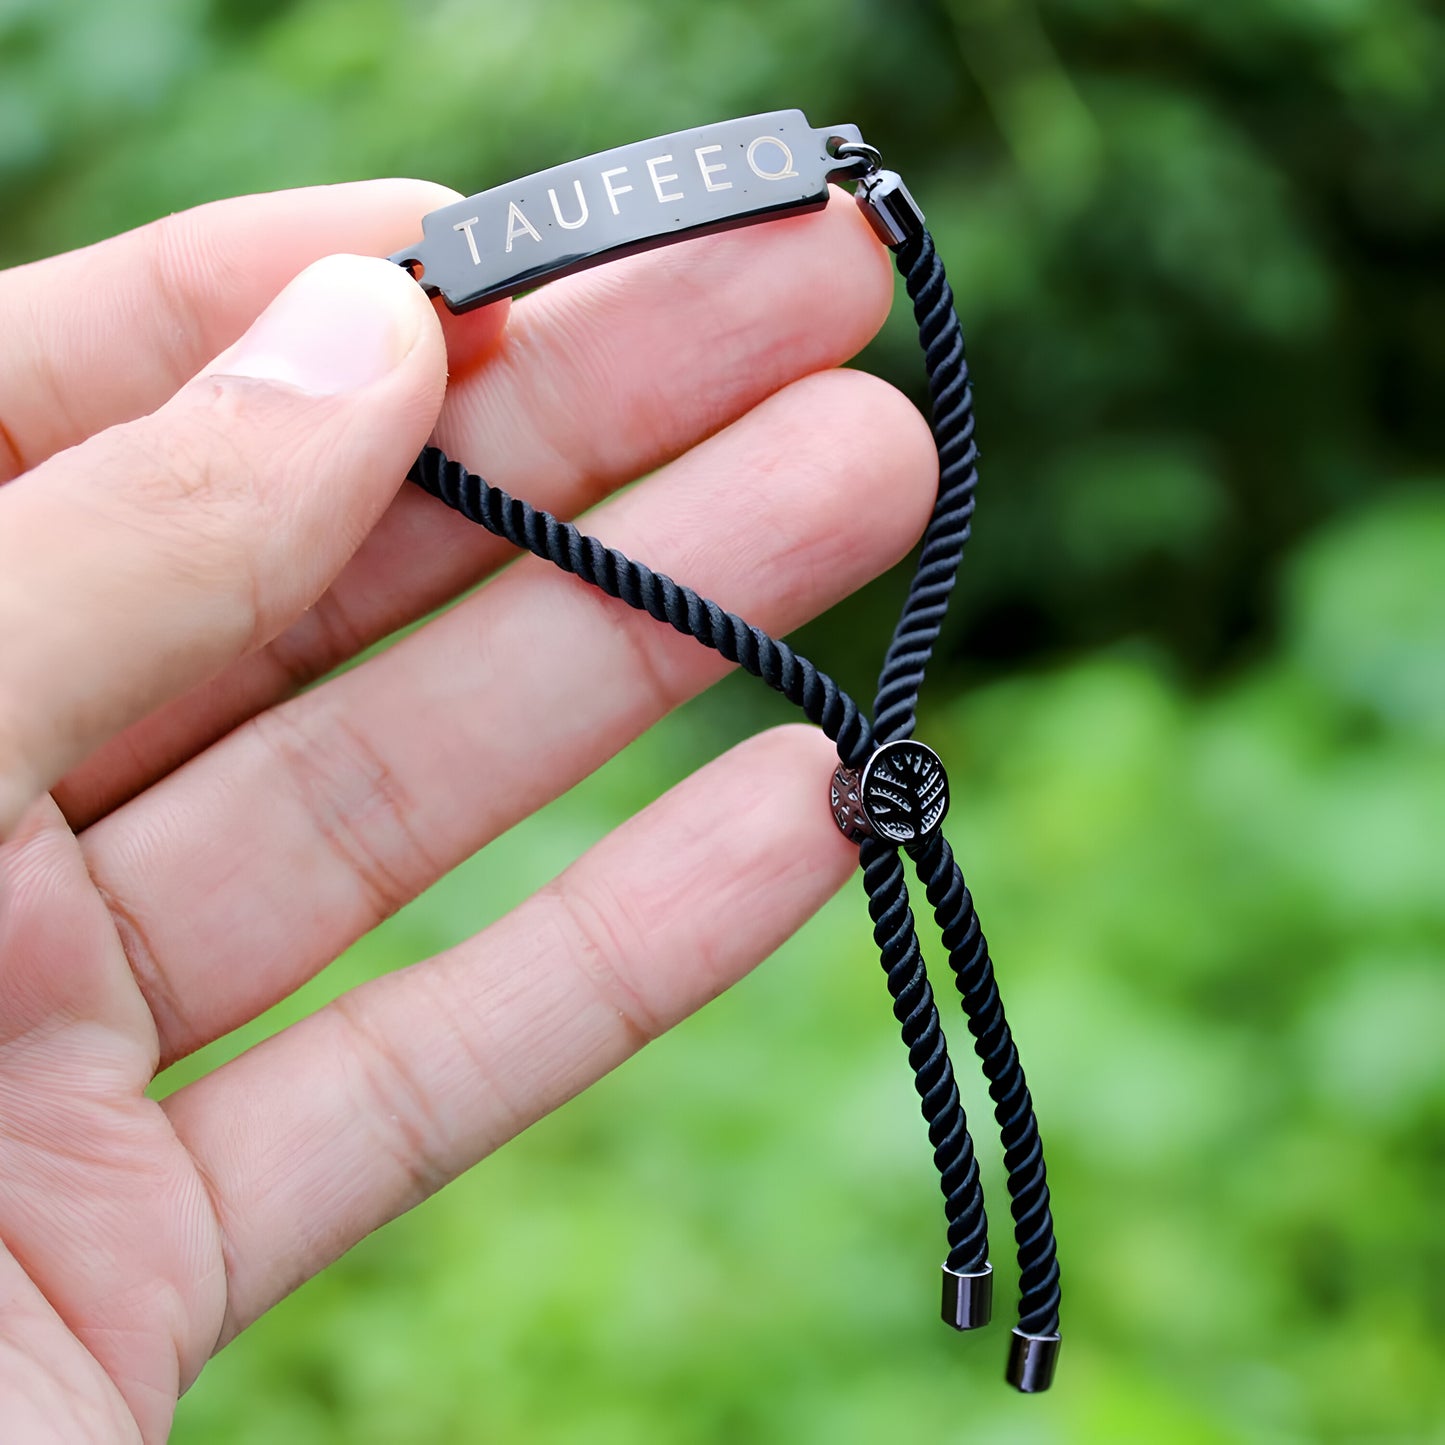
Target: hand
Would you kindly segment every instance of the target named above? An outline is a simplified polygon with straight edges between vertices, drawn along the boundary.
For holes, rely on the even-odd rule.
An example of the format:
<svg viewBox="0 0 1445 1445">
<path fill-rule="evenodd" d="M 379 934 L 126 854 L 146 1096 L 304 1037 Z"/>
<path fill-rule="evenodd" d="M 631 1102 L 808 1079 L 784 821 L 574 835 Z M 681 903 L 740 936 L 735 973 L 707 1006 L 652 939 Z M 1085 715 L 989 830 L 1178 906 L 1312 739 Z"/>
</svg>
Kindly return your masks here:
<svg viewBox="0 0 1445 1445">
<path fill-rule="evenodd" d="M 0 951 L 0 1414 L 6 1442 L 163 1440 L 177 1401 L 214 1350 L 369 1231 L 419 1201 L 741 976 L 804 920 L 856 866 L 825 805 L 831 747 L 813 730 L 791 726 L 747 742 L 660 798 L 497 925 L 444 954 L 372 982 L 157 1104 L 144 1092 L 159 1069 L 258 1015 L 446 871 L 586 773 L 725 668 L 713 654 L 529 557 L 388 651 L 302 695 L 301 687 L 499 568 L 507 550 L 400 479 L 428 435 L 503 487 L 572 516 L 644 472 L 656 473 L 588 518 L 589 529 L 776 632 L 797 626 L 900 557 L 922 530 L 936 467 L 923 419 L 880 381 L 836 368 L 878 328 L 892 296 L 889 262 L 851 205 L 614 264 L 460 320 L 438 317 L 412 280 L 378 256 L 400 247 L 451 193 L 416 182 L 379 182 L 226 201 L 0 277 Z"/>
</svg>

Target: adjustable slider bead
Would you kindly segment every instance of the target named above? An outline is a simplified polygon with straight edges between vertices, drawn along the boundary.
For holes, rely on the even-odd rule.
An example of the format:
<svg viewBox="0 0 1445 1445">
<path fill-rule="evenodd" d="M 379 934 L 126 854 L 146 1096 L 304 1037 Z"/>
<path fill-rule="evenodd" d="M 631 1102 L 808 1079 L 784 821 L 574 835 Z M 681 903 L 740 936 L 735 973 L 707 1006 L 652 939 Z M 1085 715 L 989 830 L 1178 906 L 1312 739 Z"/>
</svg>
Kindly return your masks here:
<svg viewBox="0 0 1445 1445">
<path fill-rule="evenodd" d="M 850 842 L 858 843 L 873 834 L 862 808 L 860 798 L 860 780 L 858 771 L 840 763 L 833 773 L 830 790 L 830 799 L 834 820 L 839 829 Z"/>
<path fill-rule="evenodd" d="M 1023 1393 L 1039 1393 L 1047 1390 L 1053 1381 L 1061 1340 L 1059 1333 L 1044 1335 L 1029 1335 L 1016 1327 L 1013 1329 L 1006 1375 L 1007 1382 Z"/>
<path fill-rule="evenodd" d="M 909 738 L 886 743 L 874 752 L 862 769 L 859 790 L 862 813 L 873 833 L 900 847 L 921 843 L 938 830 L 948 810 L 950 798 L 947 775 L 939 756 L 932 749 Z"/>
<path fill-rule="evenodd" d="M 991 1318 L 992 1296 L 992 1266 L 986 1262 L 982 1271 L 974 1273 L 962 1273 L 951 1270 L 946 1264 L 942 1267 L 942 1318 L 945 1323 L 960 1331 L 975 1329 L 988 1324 Z"/>
</svg>

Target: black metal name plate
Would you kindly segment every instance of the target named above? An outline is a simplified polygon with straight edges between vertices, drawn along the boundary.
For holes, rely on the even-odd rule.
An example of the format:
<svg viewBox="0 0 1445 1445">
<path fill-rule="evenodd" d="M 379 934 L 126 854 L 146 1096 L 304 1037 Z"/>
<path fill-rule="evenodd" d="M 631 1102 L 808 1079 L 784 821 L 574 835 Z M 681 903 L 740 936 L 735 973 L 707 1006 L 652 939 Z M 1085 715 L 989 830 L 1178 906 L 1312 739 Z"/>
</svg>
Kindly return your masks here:
<svg viewBox="0 0 1445 1445">
<path fill-rule="evenodd" d="M 428 294 L 442 296 L 450 310 L 458 313 L 591 265 L 694 236 L 818 209 L 827 204 L 829 180 L 856 174 L 855 165 L 830 154 L 830 142 L 860 141 L 857 127 L 812 128 L 801 111 L 787 110 L 727 121 L 632 144 L 565 164 L 455 202 L 423 217 L 423 240 L 389 258 L 412 270 Z"/>
</svg>

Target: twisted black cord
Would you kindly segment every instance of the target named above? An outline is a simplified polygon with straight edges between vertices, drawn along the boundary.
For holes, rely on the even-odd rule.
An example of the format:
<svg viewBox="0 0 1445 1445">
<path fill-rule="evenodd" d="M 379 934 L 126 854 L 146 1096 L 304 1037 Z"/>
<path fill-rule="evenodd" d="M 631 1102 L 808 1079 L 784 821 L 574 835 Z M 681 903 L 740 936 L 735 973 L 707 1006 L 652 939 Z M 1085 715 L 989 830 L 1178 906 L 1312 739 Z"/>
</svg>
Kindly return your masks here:
<svg viewBox="0 0 1445 1445">
<path fill-rule="evenodd" d="M 913 855 L 942 934 L 970 1030 L 987 1079 L 1001 1133 L 1020 1268 L 1020 1330 L 1033 1335 L 1055 1334 L 1059 1329 L 1060 1277 L 1042 1146 L 1029 1090 L 1002 1004 L 988 950 L 971 895 L 946 838 L 938 832 Z"/>
<path fill-rule="evenodd" d="M 921 547 L 918 564 L 880 673 L 874 708 L 874 732 L 878 744 L 912 735 L 919 691 L 946 613 L 971 525 L 978 477 L 972 389 L 952 293 L 930 233 L 926 231 L 899 247 L 895 259 L 913 305 L 929 379 L 933 431 L 939 455 L 939 493 Z"/>
<path fill-rule="evenodd" d="M 429 445 L 411 467 L 408 478 L 486 530 L 551 562 L 567 572 L 702 643 L 762 680 L 800 708 L 837 746 L 840 758 L 850 766 L 860 766 L 872 750 L 871 727 L 852 698 L 804 655 L 689 588 L 585 534 L 572 525 L 492 485 Z"/>
<path fill-rule="evenodd" d="M 409 478 L 472 521 L 720 653 L 788 698 L 832 739 L 845 766 L 860 769 L 877 745 L 912 735 L 921 685 L 942 625 L 970 530 L 978 478 L 971 385 L 953 297 L 931 237 L 926 231 L 897 247 L 896 260 L 914 307 L 929 376 L 933 429 L 940 460 L 939 492 L 921 547 L 919 561 L 880 674 L 872 727 L 851 697 L 807 658 L 719 605 L 475 475 L 433 446 L 423 450 Z M 1020 1330 L 1031 1336 L 1058 1333 L 1059 1274 L 1042 1150 L 1030 1097 L 1004 1013 L 972 898 L 942 834 L 911 850 L 941 931 L 1001 1128 L 1021 1271 Z M 987 1226 L 979 1171 L 931 987 L 924 968 L 898 847 L 870 837 L 860 844 L 860 861 L 877 945 L 934 1149 L 948 1224 L 948 1268 L 960 1274 L 979 1272 L 987 1261 Z"/>
<path fill-rule="evenodd" d="M 927 1119 L 948 1220 L 949 1268 L 960 1273 L 978 1273 L 987 1261 L 987 1223 L 979 1171 L 931 987 L 926 973 L 909 903 L 899 850 L 874 838 L 860 843 L 860 856 L 871 916 L 895 1016 L 908 1050 L 923 1115 Z"/>
<path fill-rule="evenodd" d="M 848 766 L 859 767 L 873 751 L 872 732 L 853 699 L 813 663 L 777 639 L 684 586 L 484 480 L 430 446 L 421 453 L 408 475 L 411 480 L 474 522 L 719 652 L 794 702 L 836 743 L 841 760 Z M 876 866 L 864 869 L 875 933 L 894 1008 L 909 1055 L 945 1202 L 950 1267 L 966 1272 L 982 1268 L 987 1252 L 987 1229 L 979 1172 L 932 991 L 925 975 L 898 850 L 876 845 Z"/>
<path fill-rule="evenodd" d="M 874 709 L 875 742 L 881 744 L 913 734 L 919 692 L 942 625 L 971 528 L 978 477 L 973 399 L 962 334 L 950 287 L 931 236 L 926 230 L 898 247 L 895 260 L 913 304 L 929 380 L 933 430 L 940 458 L 939 491 L 912 581 L 882 669 Z M 969 892 L 946 839 L 939 833 L 912 852 L 940 927 L 975 1046 L 987 1078 L 1002 1139 L 1020 1269 L 1020 1331 L 1030 1335 L 1058 1334 L 1060 1302 L 1059 1271 L 1042 1147 L 1032 1102 L 998 991 L 988 950 Z M 862 860 L 874 918 L 878 917 L 868 854 L 872 845 L 864 843 Z"/>
</svg>

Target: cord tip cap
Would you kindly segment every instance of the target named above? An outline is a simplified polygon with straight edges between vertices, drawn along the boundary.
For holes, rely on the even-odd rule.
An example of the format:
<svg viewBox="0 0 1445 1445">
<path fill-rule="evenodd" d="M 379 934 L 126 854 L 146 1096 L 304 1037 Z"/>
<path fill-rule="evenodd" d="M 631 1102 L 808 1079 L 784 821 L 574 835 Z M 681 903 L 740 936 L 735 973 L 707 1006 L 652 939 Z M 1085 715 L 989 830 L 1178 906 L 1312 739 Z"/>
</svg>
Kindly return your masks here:
<svg viewBox="0 0 1445 1445">
<path fill-rule="evenodd" d="M 925 228 L 924 214 L 897 172 L 886 170 L 879 170 L 861 180 L 855 192 L 855 198 L 878 237 L 886 246 L 896 250 L 908 241 L 923 235 Z"/>
<path fill-rule="evenodd" d="M 1047 1390 L 1053 1381 L 1061 1340 L 1060 1334 L 1032 1335 L 1015 1328 L 1012 1332 L 1012 1337 L 1006 1374 L 1007 1382 L 1023 1393 L 1039 1393 Z"/>
<path fill-rule="evenodd" d="M 981 1272 L 962 1273 L 952 1270 L 945 1264 L 942 1268 L 942 1299 L 941 1314 L 944 1322 L 960 1332 L 988 1325 L 991 1318 L 992 1306 L 992 1266 L 986 1262 Z"/>
</svg>

